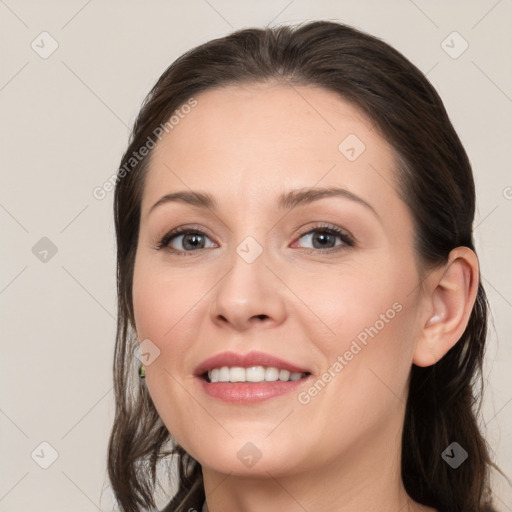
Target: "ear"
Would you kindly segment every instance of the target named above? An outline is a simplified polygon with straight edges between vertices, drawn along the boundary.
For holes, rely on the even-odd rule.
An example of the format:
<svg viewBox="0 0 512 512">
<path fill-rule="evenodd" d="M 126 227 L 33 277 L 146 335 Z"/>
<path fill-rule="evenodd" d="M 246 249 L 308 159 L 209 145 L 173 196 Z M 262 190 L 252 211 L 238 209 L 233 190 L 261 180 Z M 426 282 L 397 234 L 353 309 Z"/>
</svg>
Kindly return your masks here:
<svg viewBox="0 0 512 512">
<path fill-rule="evenodd" d="M 479 279 L 479 271 L 478 258 L 472 250 L 466 247 L 457 247 L 450 252 L 447 263 L 440 269 L 428 276 L 425 288 L 427 292 L 427 313 L 422 320 L 423 326 L 418 338 L 413 355 L 413 363 L 419 366 L 426 367 L 436 363 L 455 345 L 462 335 L 467 325 L 477 295 Z"/>
</svg>

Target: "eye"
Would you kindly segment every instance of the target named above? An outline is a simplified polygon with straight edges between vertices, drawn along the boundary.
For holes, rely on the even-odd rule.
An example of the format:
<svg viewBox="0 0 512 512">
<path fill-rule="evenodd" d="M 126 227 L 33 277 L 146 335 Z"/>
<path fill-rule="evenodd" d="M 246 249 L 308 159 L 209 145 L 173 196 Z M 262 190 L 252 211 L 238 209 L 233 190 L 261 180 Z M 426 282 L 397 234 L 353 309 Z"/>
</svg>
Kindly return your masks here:
<svg viewBox="0 0 512 512">
<path fill-rule="evenodd" d="M 334 225 L 328 224 L 322 224 L 311 229 L 300 236 L 299 240 L 303 240 L 313 247 L 301 246 L 309 252 L 335 252 L 355 245 L 355 241 L 350 233 Z M 177 228 L 166 234 L 156 245 L 155 249 L 165 249 L 174 254 L 179 255 L 192 255 L 198 250 L 211 248 L 216 246 L 209 237 L 203 231 L 189 227 Z"/>
<path fill-rule="evenodd" d="M 156 248 L 158 249 L 167 248 L 171 253 L 183 254 L 188 252 L 192 252 L 199 249 L 203 249 L 215 246 L 207 235 L 201 231 L 188 228 L 177 228 L 164 236 L 157 244 Z M 210 240 L 210 245 L 206 242 Z"/>
<path fill-rule="evenodd" d="M 322 225 L 309 230 L 308 232 L 302 235 L 299 240 L 305 240 L 306 244 L 311 244 L 312 246 L 304 248 L 309 249 L 313 249 L 330 251 L 331 250 L 341 246 L 347 246 L 351 247 L 354 246 L 354 239 L 349 233 L 342 229 L 332 225 Z"/>
</svg>

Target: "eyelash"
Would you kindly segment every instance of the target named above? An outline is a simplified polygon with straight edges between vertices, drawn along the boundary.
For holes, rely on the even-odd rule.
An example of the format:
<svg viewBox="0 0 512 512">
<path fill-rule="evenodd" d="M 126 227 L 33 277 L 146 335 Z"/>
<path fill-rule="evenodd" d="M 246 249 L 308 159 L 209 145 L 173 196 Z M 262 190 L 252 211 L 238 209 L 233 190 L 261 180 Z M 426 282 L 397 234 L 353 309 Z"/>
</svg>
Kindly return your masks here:
<svg viewBox="0 0 512 512">
<path fill-rule="evenodd" d="M 334 225 L 325 223 L 320 224 L 298 234 L 298 240 L 306 235 L 316 232 L 326 233 L 338 236 L 343 243 L 337 246 L 325 249 L 303 248 L 304 251 L 309 254 L 314 253 L 328 253 L 337 252 L 347 247 L 353 247 L 356 245 L 355 240 L 348 232 Z M 190 256 L 203 249 L 187 251 L 182 251 L 170 248 L 168 245 L 174 238 L 184 234 L 197 234 L 208 237 L 208 235 L 199 229 L 195 229 L 191 226 L 174 229 L 168 233 L 156 244 L 155 249 L 158 250 L 165 249 L 173 254 L 181 256 Z"/>
</svg>

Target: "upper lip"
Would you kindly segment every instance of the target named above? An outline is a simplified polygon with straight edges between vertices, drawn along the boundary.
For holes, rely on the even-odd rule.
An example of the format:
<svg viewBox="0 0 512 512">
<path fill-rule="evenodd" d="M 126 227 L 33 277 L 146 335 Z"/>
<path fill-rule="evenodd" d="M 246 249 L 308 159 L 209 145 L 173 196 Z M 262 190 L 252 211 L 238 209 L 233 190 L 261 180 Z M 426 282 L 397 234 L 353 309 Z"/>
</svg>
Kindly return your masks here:
<svg viewBox="0 0 512 512">
<path fill-rule="evenodd" d="M 220 353 L 203 361 L 195 368 L 194 373 L 196 376 L 200 376 L 209 371 L 215 368 L 219 368 L 224 366 L 233 367 L 240 367 L 247 368 L 255 366 L 275 367 L 279 369 L 284 369 L 294 373 L 310 373 L 309 371 L 285 360 L 263 352 L 253 351 L 245 354 L 241 354 L 233 352 L 226 352 Z"/>
</svg>

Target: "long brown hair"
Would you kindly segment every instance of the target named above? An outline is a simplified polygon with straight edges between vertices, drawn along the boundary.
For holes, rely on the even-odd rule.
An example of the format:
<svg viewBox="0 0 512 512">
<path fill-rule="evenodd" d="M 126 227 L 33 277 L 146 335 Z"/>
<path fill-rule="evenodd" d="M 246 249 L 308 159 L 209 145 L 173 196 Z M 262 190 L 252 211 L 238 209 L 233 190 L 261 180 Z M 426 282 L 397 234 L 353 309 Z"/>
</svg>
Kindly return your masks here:
<svg viewBox="0 0 512 512">
<path fill-rule="evenodd" d="M 180 511 L 203 496 L 201 465 L 175 443 L 158 415 L 145 386 L 137 377 L 132 296 L 134 261 L 137 246 L 142 192 L 151 152 L 141 158 L 141 150 L 178 111 L 201 92 L 216 87 L 246 82 L 280 81 L 289 85 L 314 85 L 333 91 L 356 106 L 370 119 L 393 148 L 400 165 L 396 172 L 396 188 L 410 209 L 414 221 L 416 254 L 423 275 L 447 261 L 448 254 L 454 247 L 465 246 L 474 250 L 472 230 L 475 208 L 475 190 L 470 162 L 438 94 L 423 74 L 400 53 L 379 39 L 343 24 L 327 21 L 315 21 L 294 26 L 240 30 L 201 45 L 185 53 L 167 68 L 148 95 L 136 120 L 128 148 L 122 158 L 115 189 L 114 209 L 117 247 L 118 317 L 114 365 L 116 412 L 109 443 L 108 468 L 112 488 L 123 512 L 137 512 L 155 505 L 154 496 L 157 463 L 172 453 L 177 457 L 179 471 L 175 497 L 166 510 Z M 435 365 L 427 367 L 412 366 L 402 441 L 402 478 L 408 494 L 418 502 L 441 511 L 462 512 L 492 511 L 489 478 L 491 462 L 487 445 L 477 423 L 482 387 L 482 364 L 487 333 L 487 299 L 480 281 L 476 300 L 466 329 L 457 344 Z M 467 460 L 455 470 L 440 455 L 455 440 L 469 455 Z"/>
</svg>

